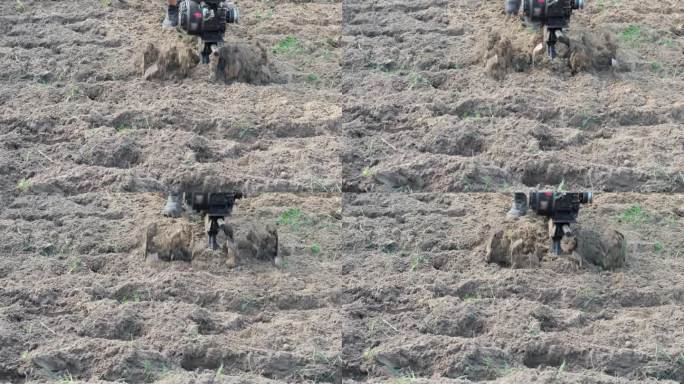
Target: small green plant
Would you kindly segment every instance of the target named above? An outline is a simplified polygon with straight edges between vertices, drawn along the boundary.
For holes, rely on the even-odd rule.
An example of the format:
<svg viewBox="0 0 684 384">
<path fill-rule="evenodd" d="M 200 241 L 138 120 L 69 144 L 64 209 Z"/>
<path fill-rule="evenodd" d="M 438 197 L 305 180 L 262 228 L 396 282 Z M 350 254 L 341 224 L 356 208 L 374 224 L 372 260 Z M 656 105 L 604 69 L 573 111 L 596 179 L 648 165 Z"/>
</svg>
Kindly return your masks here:
<svg viewBox="0 0 684 384">
<path fill-rule="evenodd" d="M 676 360 L 678 364 L 683 365 L 684 367 L 684 352 L 681 352 L 678 356 Z"/>
<path fill-rule="evenodd" d="M 47 245 L 40 248 L 39 254 L 44 257 L 49 257 L 53 256 L 56 252 L 57 251 L 56 247 L 52 244 Z"/>
<path fill-rule="evenodd" d="M 21 360 L 25 362 L 28 362 L 30 359 L 29 351 L 27 350 L 26 350 L 21 353 Z"/>
<path fill-rule="evenodd" d="M 650 67 L 651 71 L 655 73 L 659 73 L 663 71 L 663 65 L 660 63 L 655 61 L 650 63 Z"/>
<path fill-rule="evenodd" d="M 132 128 L 131 126 L 124 123 L 121 123 L 117 125 L 115 129 L 117 133 L 123 134 L 131 130 L 132 130 Z"/>
<path fill-rule="evenodd" d="M 535 337 L 539 335 L 540 333 L 540 329 L 539 331 L 538 327 L 531 327 L 528 329 L 528 333 L 532 336 L 536 336 Z"/>
<path fill-rule="evenodd" d="M 425 259 L 423 255 L 414 255 L 410 260 L 410 269 L 411 271 L 415 271 L 423 267 L 424 263 L 425 263 Z"/>
<path fill-rule="evenodd" d="M 635 25 L 631 25 L 623 31 L 620 35 L 621 39 L 628 44 L 635 47 L 639 45 L 639 44 L 643 39 L 642 31 L 640 27 Z"/>
<path fill-rule="evenodd" d="M 478 112 L 472 113 L 468 112 L 464 112 L 461 117 L 462 120 L 478 120 L 481 118 L 481 114 Z"/>
<path fill-rule="evenodd" d="M 279 41 L 273 48 L 273 53 L 280 54 L 293 54 L 301 49 L 301 42 L 296 37 L 292 36 L 287 36 Z"/>
<path fill-rule="evenodd" d="M 277 220 L 277 224 L 280 225 L 287 226 L 295 228 L 299 226 L 304 219 L 304 213 L 298 208 L 291 208 L 280 214 Z"/>
<path fill-rule="evenodd" d="M 16 0 L 15 3 L 15 9 L 18 13 L 22 13 L 26 11 L 26 8 L 24 4 L 21 0 Z"/>
<path fill-rule="evenodd" d="M 254 15 L 257 20 L 258 21 L 262 21 L 270 19 L 273 17 L 274 13 L 273 9 L 269 9 L 264 12 L 265 11 L 257 10 Z"/>
<path fill-rule="evenodd" d="M 589 115 L 587 115 L 586 114 L 582 116 L 582 119 L 580 123 L 580 127 L 581 129 L 585 129 L 593 127 L 600 125 L 601 122 L 599 118 Z"/>
<path fill-rule="evenodd" d="M 223 376 L 223 373 L 224 367 L 222 362 L 219 367 L 218 366 L 217 370 L 215 374 L 215 377 L 218 378 Z"/>
<path fill-rule="evenodd" d="M 148 379 L 152 379 L 153 378 L 152 369 L 152 362 L 148 360 L 144 360 L 143 363 L 143 373 L 144 377 Z"/>
<path fill-rule="evenodd" d="M 100 0 L 100 2 L 101 6 L 106 8 L 107 7 L 111 7 L 112 5 L 112 0 Z"/>
<path fill-rule="evenodd" d="M 80 90 L 78 86 L 71 86 L 66 93 L 66 100 L 67 102 L 72 100 L 77 99 L 80 94 Z"/>
<path fill-rule="evenodd" d="M 461 298 L 465 302 L 477 300 L 479 299 L 479 295 L 475 292 L 467 292 L 469 293 L 465 293 Z"/>
<path fill-rule="evenodd" d="M 314 349 L 312 353 L 312 360 L 317 363 L 330 364 L 331 364 L 331 359 L 329 358 L 323 353 L 319 351 L 314 348 Z"/>
<path fill-rule="evenodd" d="M 617 216 L 618 221 L 630 224 L 636 225 L 641 224 L 648 220 L 649 214 L 638 204 L 634 204 L 629 209 Z"/>
<path fill-rule="evenodd" d="M 311 245 L 310 249 L 312 254 L 315 255 L 319 254 L 321 252 L 321 248 L 319 244 L 315 243 Z"/>
<path fill-rule="evenodd" d="M 661 252 L 664 248 L 663 244 L 659 242 L 657 242 L 653 245 L 655 253 L 656 252 Z"/>
<path fill-rule="evenodd" d="M 558 369 L 557 374 L 556 372 L 556 377 L 563 374 L 565 372 L 566 368 L 566 361 L 564 360 L 563 359 L 562 363 Z"/>
<path fill-rule="evenodd" d="M 24 178 L 17 183 L 17 188 L 20 192 L 24 192 L 28 191 L 31 186 L 31 181 Z"/>
<path fill-rule="evenodd" d="M 600 301 L 600 297 L 599 293 L 589 288 L 585 288 L 578 292 L 577 297 L 581 309 L 585 310 L 594 304 L 598 303 Z"/>
<path fill-rule="evenodd" d="M 432 86 L 432 84 L 429 79 L 428 79 L 424 77 L 420 74 L 415 72 L 411 72 L 408 76 L 409 88 L 412 89 L 429 86 Z"/>
<path fill-rule="evenodd" d="M 563 179 L 559 185 L 558 184 L 557 191 L 562 192 L 567 192 L 567 187 L 566 187 L 564 179 Z"/>
<path fill-rule="evenodd" d="M 658 40 L 658 44 L 669 48 L 676 48 L 677 44 L 676 42 L 670 39 L 663 39 L 659 41 Z"/>
<path fill-rule="evenodd" d="M 319 78 L 316 74 L 312 73 L 307 76 L 307 81 L 310 82 L 316 82 L 320 79 Z"/>
<path fill-rule="evenodd" d="M 247 138 L 256 136 L 256 134 L 255 130 L 251 127 L 241 127 L 238 132 L 238 137 L 240 140 L 244 140 Z"/>
<path fill-rule="evenodd" d="M 74 258 L 69 262 L 68 271 L 69 274 L 76 272 L 78 272 L 82 267 L 82 260 L 79 258 Z"/>
<path fill-rule="evenodd" d="M 364 351 L 362 356 L 364 360 L 369 361 L 374 359 L 378 352 L 378 349 L 376 348 L 369 348 Z"/>
<path fill-rule="evenodd" d="M 365 167 L 362 171 L 362 176 L 367 178 L 373 176 L 373 172 L 369 167 Z"/>
<path fill-rule="evenodd" d="M 73 377 L 70 372 L 67 371 L 67 373 L 61 376 L 59 381 L 57 382 L 60 384 L 68 384 L 73 383 L 75 382 Z"/>
<path fill-rule="evenodd" d="M 391 254 L 396 252 L 399 248 L 398 244 L 394 242 L 390 242 L 392 243 L 388 243 L 383 245 L 382 244 L 381 251 L 386 254 Z"/>
</svg>

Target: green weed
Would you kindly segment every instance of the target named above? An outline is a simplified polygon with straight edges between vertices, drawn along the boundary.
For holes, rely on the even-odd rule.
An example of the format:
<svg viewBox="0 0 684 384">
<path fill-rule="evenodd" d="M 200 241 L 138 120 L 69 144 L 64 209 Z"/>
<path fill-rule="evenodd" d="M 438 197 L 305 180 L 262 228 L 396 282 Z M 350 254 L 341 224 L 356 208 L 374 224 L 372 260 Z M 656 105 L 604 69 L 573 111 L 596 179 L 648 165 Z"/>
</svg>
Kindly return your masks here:
<svg viewBox="0 0 684 384">
<path fill-rule="evenodd" d="M 279 41 L 273 48 L 273 53 L 280 54 L 290 54 L 288 55 L 294 54 L 301 49 L 301 42 L 296 37 L 292 36 L 287 36 Z"/>
<path fill-rule="evenodd" d="M 581 129 L 585 129 L 593 127 L 600 125 L 601 121 L 599 118 L 589 115 L 583 115 L 580 123 L 580 127 Z"/>
<path fill-rule="evenodd" d="M 364 351 L 362 356 L 364 360 L 369 361 L 373 360 L 377 354 L 378 353 L 378 349 L 376 348 L 369 348 Z"/>
<path fill-rule="evenodd" d="M 77 99 L 80 94 L 80 90 L 78 86 L 71 86 L 66 93 L 66 101 L 68 102 L 72 100 Z"/>
<path fill-rule="evenodd" d="M 17 184 L 17 188 L 20 192 L 24 192 L 28 191 L 31 186 L 31 181 L 24 178 L 25 179 L 21 179 Z"/>
<path fill-rule="evenodd" d="M 635 25 L 631 25 L 620 34 L 620 38 L 626 43 L 631 46 L 635 47 L 639 45 L 644 39 L 642 31 L 640 27 Z"/>
<path fill-rule="evenodd" d="M 112 0 L 100 0 L 100 3 L 102 7 L 111 7 L 112 5 Z"/>
<path fill-rule="evenodd" d="M 312 73 L 308 75 L 306 79 L 307 79 L 308 82 L 315 82 L 319 81 L 319 77 L 315 74 Z"/>
<path fill-rule="evenodd" d="M 315 243 L 311 245 L 310 249 L 312 254 L 315 255 L 319 254 L 321 252 L 321 248 L 319 244 Z"/>
<path fill-rule="evenodd" d="M 284 212 L 279 215 L 277 219 L 277 225 L 288 226 L 294 228 L 299 227 L 302 223 L 305 217 L 303 212 L 298 208 L 290 208 Z"/>
<path fill-rule="evenodd" d="M 469 292 L 460 297 L 462 298 L 461 299 L 466 302 L 471 301 L 477 300 L 481 297 L 478 296 L 480 295 L 475 292 Z"/>
<path fill-rule="evenodd" d="M 638 225 L 643 223 L 647 221 L 650 216 L 638 203 L 632 206 L 627 210 L 617 216 L 618 221 L 623 222 L 629 224 Z"/>
<path fill-rule="evenodd" d="M 655 61 L 650 63 L 650 68 L 652 72 L 657 73 L 661 73 L 663 70 L 663 65 L 660 63 Z"/>
<path fill-rule="evenodd" d="M 655 253 L 656 252 L 661 252 L 664 248 L 663 244 L 659 242 L 657 242 L 653 245 Z"/>
<path fill-rule="evenodd" d="M 18 13 L 22 13 L 26 11 L 26 8 L 24 3 L 20 0 L 16 0 L 15 3 L 15 9 Z"/>
<path fill-rule="evenodd" d="M 432 86 L 432 84 L 429 79 L 428 79 L 424 77 L 420 74 L 415 72 L 411 72 L 408 76 L 409 88 L 412 89 L 423 87 L 428 87 Z"/>
<path fill-rule="evenodd" d="M 264 12 L 260 10 L 257 10 L 254 15 L 258 22 L 259 21 L 263 21 L 271 19 L 274 15 L 274 13 L 273 9 L 269 9 Z"/>
<path fill-rule="evenodd" d="M 67 372 L 67 373 L 61 376 L 59 381 L 57 382 L 60 384 L 68 384 L 76 382 L 70 372 Z"/>
<path fill-rule="evenodd" d="M 567 187 L 566 187 L 564 179 L 563 179 L 559 185 L 558 184 L 557 191 L 562 192 L 567 192 Z"/>
<path fill-rule="evenodd" d="M 600 300 L 600 294 L 597 292 L 589 288 L 587 288 L 582 290 L 578 293 L 577 297 L 580 303 L 579 304 L 581 309 L 585 310 L 594 304 L 598 303 Z"/>
<path fill-rule="evenodd" d="M 557 374 L 556 372 L 556 377 L 557 377 L 565 372 L 566 368 L 566 361 L 564 360 L 563 359 L 562 363 L 558 369 Z"/>
<path fill-rule="evenodd" d="M 663 39 L 659 41 L 658 40 L 658 44 L 669 48 L 676 48 L 677 44 L 674 40 L 668 39 Z"/>
<path fill-rule="evenodd" d="M 82 267 L 82 260 L 79 258 L 75 258 L 69 261 L 68 272 L 70 274 L 76 272 L 78 272 Z"/>
<path fill-rule="evenodd" d="M 481 115 L 480 112 L 471 113 L 469 112 L 464 112 L 461 117 L 462 120 L 477 120 L 481 119 Z"/>
<path fill-rule="evenodd" d="M 425 263 L 425 259 L 423 255 L 414 255 L 410 260 L 410 269 L 411 271 L 415 271 L 423 267 L 424 263 Z"/>
<path fill-rule="evenodd" d="M 131 126 L 124 123 L 119 123 L 115 128 L 116 132 L 122 134 L 132 130 L 132 128 Z"/>
</svg>

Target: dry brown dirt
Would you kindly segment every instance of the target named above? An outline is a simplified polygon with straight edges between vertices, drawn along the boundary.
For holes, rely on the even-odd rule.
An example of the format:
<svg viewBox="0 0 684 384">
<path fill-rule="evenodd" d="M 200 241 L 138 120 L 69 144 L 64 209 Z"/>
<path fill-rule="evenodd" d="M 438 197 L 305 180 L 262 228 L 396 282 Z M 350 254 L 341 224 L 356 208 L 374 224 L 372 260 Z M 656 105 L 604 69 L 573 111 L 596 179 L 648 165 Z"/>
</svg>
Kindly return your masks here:
<svg viewBox="0 0 684 384">
<path fill-rule="evenodd" d="M 333 381 L 341 344 L 337 306 L 340 212 L 340 196 L 326 194 L 340 189 L 340 64 L 341 2 L 239 1 L 243 22 L 228 29 L 226 55 L 207 66 L 196 65 L 196 41 L 160 28 L 165 10 L 163 1 L 121 0 L 50 1 L 0 1 L 0 333 L 0 382 L 223 382 L 227 383 Z M 143 256 L 142 235 L 151 223 L 168 224 L 160 215 L 165 190 L 175 185 L 240 190 L 249 196 L 237 203 L 232 219 L 237 239 L 247 239 L 252 223 L 277 226 L 280 245 L 289 251 L 281 268 L 256 257 L 240 257 L 232 269 L 220 257 L 147 264 Z M 182 218 L 199 242 L 204 241 L 201 217 Z M 245 77 L 230 71 L 237 65 L 254 70 Z M 159 64 L 156 75 L 146 69 Z"/>
<path fill-rule="evenodd" d="M 623 233 L 628 245 L 626 266 L 610 272 L 585 263 L 581 267 L 574 259 L 548 254 L 549 241 L 538 244 L 546 248 L 539 266 L 506 269 L 485 259 L 487 237 L 496 229 L 516 222 L 506 218 L 511 196 L 491 193 L 447 194 L 346 194 L 343 204 L 344 223 L 342 280 L 346 283 L 342 303 L 344 322 L 342 352 L 348 382 L 443 383 L 492 382 L 503 383 L 678 383 L 684 381 L 684 349 L 680 341 L 684 335 L 684 283 L 680 277 L 684 271 L 684 195 L 603 194 L 580 210 L 578 224 L 587 227 L 616 229 Z M 529 216 L 527 224 L 536 223 L 539 233 L 546 233 L 546 222 Z"/>
<path fill-rule="evenodd" d="M 684 194 L 605 193 L 579 213 L 582 228 L 611 227 L 623 233 L 628 245 L 626 265 L 611 271 L 572 258 L 549 256 L 543 220 L 528 216 L 523 225 L 505 218 L 510 194 L 442 192 L 507 191 L 545 184 L 602 191 L 684 192 L 683 63 L 684 21 L 679 0 L 663 0 L 659 9 L 634 0 L 597 0 L 573 18 L 575 48 L 569 62 L 551 62 L 528 54 L 538 37 L 502 14 L 501 0 L 238 1 L 242 23 L 228 26 L 226 49 L 208 65 L 198 64 L 196 40 L 160 28 L 164 10 L 163 0 L 4 0 L 0 6 L 0 383 L 62 382 L 269 383 L 671 383 L 684 382 L 684 282 Z M 229 219 L 235 243 L 217 252 L 206 252 L 203 218 L 188 210 L 178 220 L 160 216 L 166 191 L 181 187 L 244 191 Z M 540 258 L 510 268 L 486 261 L 486 239 L 502 225 L 529 229 L 531 242 L 524 251 Z M 266 228 L 276 228 L 282 261 L 275 265 L 268 250 L 276 247 Z M 619 66 L 607 68 L 606 59 L 616 54 Z"/>
<path fill-rule="evenodd" d="M 343 67 L 343 127 L 349 138 L 343 161 L 344 191 L 415 191 L 436 192 L 497 191 L 564 184 L 573 189 L 654 192 L 684 191 L 684 38 L 679 28 L 684 19 L 684 3 L 678 0 L 665 0 L 652 7 L 639 0 L 589 0 L 585 9 L 573 13 L 569 34 L 576 48 L 570 62 L 537 57 L 533 67 L 531 52 L 540 39 L 539 34 L 523 26 L 519 19 L 503 15 L 503 0 L 473 1 L 468 0 L 370 1 L 350 0 L 343 3 L 343 38 L 346 45 Z M 611 51 L 616 51 L 618 66 L 610 67 Z M 487 61 L 498 53 L 497 63 Z"/>
<path fill-rule="evenodd" d="M 164 223 L 175 219 L 159 219 L 159 206 L 165 201 L 158 195 L 146 193 L 88 193 L 71 196 L 49 196 L 25 195 L 17 198 L 0 214 L 0 233 L 4 234 L 0 250 L 0 382 L 93 380 L 135 382 L 266 382 L 330 382 L 335 377 L 341 345 L 339 302 L 339 242 L 341 203 L 339 196 L 270 194 L 239 200 L 229 221 L 237 239 L 245 239 L 252 223 L 277 226 L 280 247 L 288 250 L 281 268 L 259 258 L 241 257 L 236 268 L 229 268 L 222 257 L 206 257 L 194 261 L 146 262 L 143 252 L 143 231 L 152 222 Z M 182 220 L 193 229 L 198 243 L 205 241 L 202 218 L 192 213 Z"/>
</svg>

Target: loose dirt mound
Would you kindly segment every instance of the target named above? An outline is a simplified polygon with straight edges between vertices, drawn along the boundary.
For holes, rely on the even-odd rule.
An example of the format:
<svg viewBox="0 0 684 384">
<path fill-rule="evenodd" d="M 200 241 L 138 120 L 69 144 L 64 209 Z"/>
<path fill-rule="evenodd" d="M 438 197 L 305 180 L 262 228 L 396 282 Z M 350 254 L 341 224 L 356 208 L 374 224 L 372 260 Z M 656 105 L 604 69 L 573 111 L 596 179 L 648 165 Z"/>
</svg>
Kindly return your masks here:
<svg viewBox="0 0 684 384">
<path fill-rule="evenodd" d="M 531 52 L 525 52 L 525 48 L 515 47 L 510 38 L 502 36 L 501 32 L 492 31 L 487 36 L 482 38 L 483 43 L 479 49 L 479 60 L 484 63 L 486 73 L 496 79 L 502 80 L 508 72 L 514 70 L 520 72 L 524 71 L 529 67 L 531 60 Z"/>
<path fill-rule="evenodd" d="M 270 83 L 275 79 L 273 66 L 269 61 L 266 50 L 259 42 L 255 45 L 246 43 L 229 42 L 219 49 L 215 58 L 210 65 L 214 67 L 215 80 L 228 84 L 238 82 L 256 85 L 262 85 Z M 179 43 L 175 45 L 159 47 L 152 43 L 148 43 L 143 50 L 136 64 L 140 69 L 142 75 L 145 80 L 159 79 L 163 80 L 174 79 L 179 80 L 190 76 L 199 63 L 199 57 L 196 50 L 185 44 Z"/>
<path fill-rule="evenodd" d="M 258 85 L 266 84 L 274 81 L 274 73 L 265 48 L 259 44 L 255 45 L 240 43 L 228 43 L 218 51 L 218 60 L 215 70 L 215 74 L 217 79 L 226 83 L 241 82 Z"/>
<path fill-rule="evenodd" d="M 142 75 L 145 80 L 158 79 L 182 79 L 188 76 L 193 68 L 199 63 L 199 57 L 194 50 L 189 47 L 181 45 L 174 45 L 170 47 L 165 47 L 159 48 L 152 43 L 148 43 L 145 47 L 141 55 L 139 66 Z"/>
<path fill-rule="evenodd" d="M 495 227 L 485 244 L 485 260 L 489 263 L 495 263 L 505 267 L 518 268 L 535 268 L 540 266 L 545 256 L 555 257 L 549 254 L 550 232 L 545 229 L 550 225 L 544 218 L 537 217 L 526 216 L 516 220 L 512 220 L 501 226 Z M 604 270 L 614 270 L 624 266 L 627 256 L 627 243 L 622 233 L 604 225 L 594 229 L 576 225 L 572 226 L 573 234 L 564 236 L 561 240 L 561 249 L 564 255 L 575 262 L 581 267 L 586 263 L 599 267 Z"/>
<path fill-rule="evenodd" d="M 544 230 L 540 228 L 540 220 L 529 221 L 524 218 L 518 223 L 510 224 L 504 229 L 500 228 L 495 230 L 486 244 L 486 261 L 514 268 L 531 268 L 539 266 L 545 253 L 548 252 L 548 235 Z"/>
<path fill-rule="evenodd" d="M 539 50 L 543 40 L 541 32 L 529 37 L 525 34 L 512 35 L 505 32 L 494 30 L 481 38 L 482 43 L 478 50 L 479 54 L 476 60 L 484 64 L 485 72 L 494 79 L 501 80 L 510 72 L 523 72 L 538 66 L 549 66 L 549 60 L 544 49 Z M 570 34 L 570 48 L 558 43 L 559 60 L 565 61 L 573 74 L 590 71 L 594 72 L 625 68 L 627 64 L 621 63 L 617 58 L 617 44 L 609 32 L 599 33 L 583 31 L 578 34 Z"/>
<path fill-rule="evenodd" d="M 570 54 L 569 52 L 568 62 L 573 74 L 584 71 L 605 71 L 611 68 L 620 69 L 623 64 L 620 63 L 621 59 L 617 57 L 617 50 L 618 46 L 613 37 L 607 32 L 599 35 L 586 32 L 582 32 L 579 36 L 575 36 L 571 39 Z"/>
</svg>

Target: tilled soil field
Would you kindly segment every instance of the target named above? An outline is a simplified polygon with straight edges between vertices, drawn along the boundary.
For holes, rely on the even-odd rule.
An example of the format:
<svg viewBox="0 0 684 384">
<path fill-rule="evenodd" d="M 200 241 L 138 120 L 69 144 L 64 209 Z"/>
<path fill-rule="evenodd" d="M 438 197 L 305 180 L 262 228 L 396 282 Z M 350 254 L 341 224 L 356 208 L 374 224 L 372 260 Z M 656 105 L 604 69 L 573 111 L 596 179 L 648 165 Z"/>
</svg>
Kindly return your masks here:
<svg viewBox="0 0 684 384">
<path fill-rule="evenodd" d="M 580 211 L 578 225 L 597 228 L 612 227 L 622 232 L 627 242 L 626 266 L 612 272 L 546 253 L 540 265 L 532 268 L 505 268 L 485 262 L 485 242 L 492 230 L 511 220 L 528 220 L 544 232 L 547 224 L 538 218 L 506 219 L 510 195 L 481 193 L 477 194 L 366 194 L 344 196 L 343 279 L 346 283 L 343 299 L 344 327 L 342 341 L 347 382 L 412 382 L 457 383 L 491 381 L 506 383 L 603 383 L 682 382 L 684 378 L 684 349 L 680 341 L 684 335 L 684 293 L 682 251 L 684 244 L 684 195 L 602 194 Z"/>
<path fill-rule="evenodd" d="M 540 34 L 522 25 L 520 18 L 504 16 L 502 0 L 344 1 L 343 36 L 346 48 L 343 66 L 344 131 L 350 138 L 342 165 L 345 191 L 494 191 L 564 184 L 572 188 L 612 191 L 684 191 L 684 3 L 678 0 L 664 0 L 653 6 L 637 0 L 606 0 L 588 1 L 585 9 L 573 13 L 568 34 L 582 54 L 571 61 L 558 59 L 552 63 L 543 55 L 532 57 L 533 48 L 540 40 Z M 498 53 L 498 60 L 488 60 Z"/>
<path fill-rule="evenodd" d="M 207 66 L 198 65 L 192 56 L 197 42 L 160 27 L 166 7 L 163 1 L 120 0 L 46 1 L 0 1 L 0 262 L 0 382 L 48 381 L 207 382 L 333 381 L 340 347 L 339 314 L 336 304 L 340 197 L 324 194 L 341 188 L 338 133 L 342 109 L 339 102 L 341 2 L 306 2 L 240 1 L 241 24 L 228 26 L 227 45 L 256 53 L 261 62 L 259 84 L 239 83 L 214 75 L 217 57 Z M 238 202 L 231 222 L 238 238 L 244 238 L 252 222 L 277 225 L 280 246 L 289 253 L 279 268 L 267 260 L 242 258 L 232 270 L 218 259 L 203 264 L 177 261 L 152 264 L 144 261 L 142 237 L 150 223 L 169 224 L 160 213 L 167 189 L 190 186 L 216 190 L 239 189 L 249 196 Z M 189 54 L 186 68 L 170 64 L 155 73 L 140 63 L 152 51 L 169 51 Z M 203 234 L 201 219 L 195 215 L 177 221 L 191 223 L 198 242 Z M 303 194 L 259 194 L 279 191 Z"/>
<path fill-rule="evenodd" d="M 503 1 L 239 1 L 241 23 L 228 26 L 225 49 L 207 65 L 199 64 L 197 40 L 160 27 L 166 2 L 135 0 L 6 0 L 0 6 L 0 382 L 127 382 L 198 383 L 431 382 L 579 383 L 684 382 L 683 194 L 626 192 L 684 192 L 684 21 L 681 1 L 665 0 L 653 6 L 634 0 L 596 0 L 572 17 L 573 57 L 553 62 L 531 53 L 539 35 L 502 13 Z M 505 217 L 512 196 L 496 193 L 448 193 L 525 190 L 531 187 L 561 185 L 565 188 L 605 191 L 579 213 L 582 228 L 616 228 L 627 238 L 627 263 L 610 272 L 573 258 L 549 255 L 544 221 L 531 215 L 517 221 Z M 236 241 L 222 234 L 220 251 L 207 251 L 203 219 L 188 208 L 177 220 L 160 215 L 167 191 L 182 189 L 244 192 L 227 221 Z M 534 251 L 543 250 L 543 259 L 503 266 L 485 261 L 489 236 L 499 227 L 533 229 Z M 283 260 L 272 260 L 271 249 L 277 249 Z"/>
<path fill-rule="evenodd" d="M 339 265 L 340 197 L 272 194 L 240 200 L 231 219 L 237 238 L 243 238 L 251 223 L 277 225 L 281 249 L 288 251 L 281 269 L 269 261 L 243 257 L 233 269 L 222 264 L 220 258 L 204 263 L 177 261 L 152 264 L 145 262 L 140 235 L 151 221 L 162 224 L 175 219 L 158 219 L 157 206 L 164 201 L 160 196 L 142 193 L 89 193 L 72 196 L 20 196 L 0 215 L 0 231 L 3 235 L 0 268 L 0 382 L 50 381 L 199 382 L 330 382 L 335 378 L 341 346 L 339 297 Z M 177 220 L 194 224 L 198 240 L 206 241 L 198 214 Z"/>
<path fill-rule="evenodd" d="M 339 156 L 341 145 L 337 135 L 342 110 L 339 104 L 341 4 L 332 2 L 311 3 L 244 1 L 239 4 L 243 17 L 239 25 L 230 25 L 225 40 L 266 48 L 274 82 L 259 86 L 242 83 L 225 84 L 211 79 L 215 64 L 190 68 L 181 78 L 144 81 L 139 62 L 150 44 L 160 49 L 171 46 L 194 52 L 197 45 L 175 31 L 161 30 L 165 7 L 162 1 L 24 1 L 4 1 L 0 5 L 2 18 L 0 54 L 2 92 L 0 96 L 0 136 L 3 142 L 0 163 L 2 203 L 10 201 L 18 184 L 34 192 L 69 195 L 107 190 L 130 192 L 159 191 L 179 183 L 202 183 L 253 191 L 335 191 L 341 186 Z"/>
</svg>

